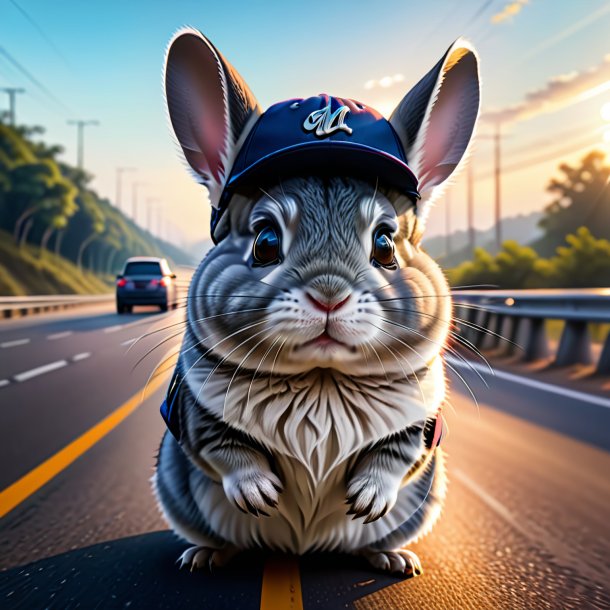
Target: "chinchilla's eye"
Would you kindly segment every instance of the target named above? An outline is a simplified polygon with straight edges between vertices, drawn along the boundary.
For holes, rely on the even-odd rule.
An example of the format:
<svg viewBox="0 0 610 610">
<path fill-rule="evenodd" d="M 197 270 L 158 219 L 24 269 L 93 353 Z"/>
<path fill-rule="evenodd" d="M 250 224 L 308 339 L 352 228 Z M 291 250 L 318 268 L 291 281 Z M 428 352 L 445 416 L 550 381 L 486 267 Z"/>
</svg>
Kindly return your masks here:
<svg viewBox="0 0 610 610">
<path fill-rule="evenodd" d="M 396 263 L 394 249 L 394 242 L 390 230 L 386 227 L 381 227 L 376 229 L 373 235 L 373 241 L 371 257 L 371 261 L 376 265 L 392 269 L 396 268 Z"/>
<path fill-rule="evenodd" d="M 262 266 L 279 263 L 281 254 L 280 239 L 277 229 L 269 224 L 259 230 L 253 245 L 253 254 L 254 264 L 258 266 Z"/>
</svg>

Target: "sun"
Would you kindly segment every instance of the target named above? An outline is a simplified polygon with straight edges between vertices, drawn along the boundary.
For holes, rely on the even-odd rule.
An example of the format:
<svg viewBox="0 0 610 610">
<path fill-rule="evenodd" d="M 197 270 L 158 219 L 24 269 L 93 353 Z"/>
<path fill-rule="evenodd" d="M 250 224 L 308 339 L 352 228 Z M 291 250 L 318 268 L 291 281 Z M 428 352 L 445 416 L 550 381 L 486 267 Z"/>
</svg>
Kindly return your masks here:
<svg viewBox="0 0 610 610">
<path fill-rule="evenodd" d="M 610 121 L 610 102 L 606 102 L 601 108 L 600 110 L 600 114 L 603 120 L 606 121 Z"/>
</svg>

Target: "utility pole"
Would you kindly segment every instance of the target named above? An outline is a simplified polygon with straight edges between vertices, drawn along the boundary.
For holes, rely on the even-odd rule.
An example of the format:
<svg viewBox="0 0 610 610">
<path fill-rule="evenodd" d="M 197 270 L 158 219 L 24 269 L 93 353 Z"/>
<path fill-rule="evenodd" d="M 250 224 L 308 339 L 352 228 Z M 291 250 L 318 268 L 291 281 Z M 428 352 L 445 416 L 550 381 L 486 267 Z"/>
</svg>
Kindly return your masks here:
<svg viewBox="0 0 610 610">
<path fill-rule="evenodd" d="M 132 212 L 131 216 L 134 223 L 137 223 L 137 213 L 138 193 L 138 189 L 143 186 L 146 186 L 146 183 L 142 182 L 133 182 L 132 185 Z"/>
<path fill-rule="evenodd" d="M 163 227 L 163 210 L 160 206 L 158 209 L 157 207 L 157 235 L 160 239 L 164 240 L 164 236 L 162 231 Z"/>
<path fill-rule="evenodd" d="M 472 160 L 468 163 L 467 174 L 467 212 L 468 234 L 469 251 L 473 252 L 475 247 L 474 211 L 474 180 Z"/>
<path fill-rule="evenodd" d="M 83 169 L 84 165 L 84 127 L 91 125 L 99 125 L 99 121 L 95 120 L 70 120 L 66 122 L 70 125 L 76 125 L 77 129 L 77 165 L 79 169 Z"/>
<path fill-rule="evenodd" d="M 501 126 L 500 122 L 497 122 L 494 137 L 494 165 L 495 187 L 495 232 L 496 244 L 498 251 L 501 249 L 502 241 L 501 199 L 501 150 Z"/>
<path fill-rule="evenodd" d="M 7 93 L 9 97 L 9 124 L 14 127 L 16 124 L 16 95 L 25 92 L 24 88 L 6 87 L 1 87 L 0 91 Z"/>
<path fill-rule="evenodd" d="M 122 200 L 122 177 L 124 173 L 136 171 L 136 169 L 131 167 L 116 167 L 116 193 L 115 200 L 116 206 L 120 211 Z"/>
<path fill-rule="evenodd" d="M 149 197 L 146 199 L 147 211 L 146 209 L 147 214 L 146 221 L 146 228 L 151 234 L 153 233 L 152 220 L 152 215 L 153 209 L 152 204 L 161 201 L 157 198 L 153 197 Z"/>
</svg>

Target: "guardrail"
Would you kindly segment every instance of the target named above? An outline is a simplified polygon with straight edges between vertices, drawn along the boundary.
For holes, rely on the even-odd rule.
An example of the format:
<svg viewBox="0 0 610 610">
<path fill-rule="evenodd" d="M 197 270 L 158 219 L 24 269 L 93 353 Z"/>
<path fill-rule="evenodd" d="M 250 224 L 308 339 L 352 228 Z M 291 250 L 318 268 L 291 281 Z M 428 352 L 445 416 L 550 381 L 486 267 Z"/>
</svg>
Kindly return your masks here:
<svg viewBox="0 0 610 610">
<path fill-rule="evenodd" d="M 0 297 L 0 311 L 3 318 L 7 318 L 70 308 L 86 305 L 97 304 L 103 304 L 113 302 L 115 297 L 114 294 L 85 296 L 79 295 L 55 295 L 35 296 L 13 297 Z"/>
<path fill-rule="evenodd" d="M 507 338 L 504 355 L 514 355 L 517 344 L 524 349 L 523 359 L 528 362 L 552 356 L 546 331 L 545 320 L 561 320 L 565 323 L 554 359 L 555 365 L 564 366 L 580 363 L 593 364 L 593 354 L 589 326 L 593 323 L 610 323 L 610 289 L 579 289 L 573 290 L 549 289 L 545 290 L 484 290 L 457 290 L 452 292 L 455 315 L 465 321 L 457 324 L 461 335 L 480 349 L 499 348 L 503 338 Z M 605 340 L 596 367 L 596 372 L 610 375 L 610 332 Z"/>
</svg>

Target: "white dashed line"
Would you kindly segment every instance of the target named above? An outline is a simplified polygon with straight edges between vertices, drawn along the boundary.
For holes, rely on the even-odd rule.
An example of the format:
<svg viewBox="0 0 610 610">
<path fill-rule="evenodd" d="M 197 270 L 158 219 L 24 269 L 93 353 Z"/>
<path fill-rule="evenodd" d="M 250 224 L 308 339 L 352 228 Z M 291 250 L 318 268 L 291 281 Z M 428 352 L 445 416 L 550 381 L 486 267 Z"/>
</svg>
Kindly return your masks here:
<svg viewBox="0 0 610 610">
<path fill-rule="evenodd" d="M 4 387 L 10 384 L 10 380 L 5 379 L 1 379 L 0 382 L 0 388 L 3 387 Z"/>
<path fill-rule="evenodd" d="M 121 345 L 122 346 L 126 346 L 130 345 L 136 341 L 138 340 L 136 338 L 132 338 L 122 342 Z"/>
<path fill-rule="evenodd" d="M 92 355 L 89 351 L 84 353 L 80 353 L 74 356 L 73 356 L 72 360 L 73 362 L 77 362 L 88 358 Z"/>
<path fill-rule="evenodd" d="M 123 327 L 123 325 L 117 325 L 113 326 L 105 328 L 103 332 L 106 333 L 110 333 L 118 331 L 122 329 Z"/>
<path fill-rule="evenodd" d="M 64 367 L 69 363 L 65 360 L 59 360 L 18 374 L 13 376 L 13 379 L 18 382 L 22 382 L 28 380 L 32 378 L 55 370 Z"/>
<path fill-rule="evenodd" d="M 0 343 L 0 348 L 8 348 L 17 346 L 27 344 L 31 341 L 27 338 L 16 340 Z"/>
<path fill-rule="evenodd" d="M 543 391 L 559 395 L 565 398 L 571 398 L 577 401 L 584 402 L 607 408 L 610 408 L 610 399 L 556 385 L 500 370 L 494 369 L 490 376 L 495 377 Z M 470 366 L 483 374 L 490 375 L 489 370 L 486 366 L 476 362 L 470 361 L 466 363 L 451 356 L 446 356 L 446 359 L 452 366 L 465 368 Z"/>
<path fill-rule="evenodd" d="M 61 332 L 49 335 L 47 337 L 48 340 L 55 340 L 63 338 L 69 336 L 73 334 L 73 331 L 63 331 L 65 332 Z"/>
</svg>

